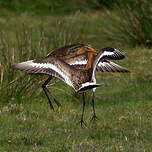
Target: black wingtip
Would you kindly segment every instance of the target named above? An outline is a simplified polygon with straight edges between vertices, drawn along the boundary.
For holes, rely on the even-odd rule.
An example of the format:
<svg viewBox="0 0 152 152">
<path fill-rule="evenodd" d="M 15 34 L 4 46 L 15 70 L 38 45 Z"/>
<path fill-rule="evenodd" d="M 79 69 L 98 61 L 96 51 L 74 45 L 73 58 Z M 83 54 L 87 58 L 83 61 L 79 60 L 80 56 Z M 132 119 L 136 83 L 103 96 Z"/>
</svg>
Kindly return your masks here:
<svg viewBox="0 0 152 152">
<path fill-rule="evenodd" d="M 104 48 L 99 49 L 102 51 L 114 52 L 115 50 L 115 48 L 109 47 L 106 47 Z"/>
<path fill-rule="evenodd" d="M 106 48 L 101 48 L 100 51 L 105 52 L 103 51 L 112 52 L 115 54 L 113 55 L 108 56 L 109 59 L 117 60 L 121 60 L 125 58 L 125 57 L 124 53 L 123 53 L 117 49 L 116 48 L 108 47 L 104 47 Z"/>
</svg>

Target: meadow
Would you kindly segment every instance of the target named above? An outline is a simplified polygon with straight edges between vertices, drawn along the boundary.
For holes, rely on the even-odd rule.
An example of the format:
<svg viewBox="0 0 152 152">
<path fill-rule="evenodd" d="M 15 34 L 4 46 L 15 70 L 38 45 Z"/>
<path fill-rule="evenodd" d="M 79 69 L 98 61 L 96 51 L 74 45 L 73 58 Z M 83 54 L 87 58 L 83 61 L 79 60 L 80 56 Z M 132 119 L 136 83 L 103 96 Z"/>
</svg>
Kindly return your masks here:
<svg viewBox="0 0 152 152">
<path fill-rule="evenodd" d="M 38 1 L 31 1 L 32 5 L 28 4 L 24 7 L 16 0 L 14 5 L 9 5 L 9 1 L 1 1 L 0 8 L 3 8 L 0 14 L 0 111 L 0 152 L 68 152 L 88 151 L 103 152 L 152 152 L 152 95 L 152 73 L 151 69 L 152 61 L 152 31 L 151 27 L 152 23 L 150 12 L 150 2 L 139 5 L 142 0 L 137 0 L 133 3 L 129 0 L 127 6 L 121 3 L 113 8 L 99 9 L 94 9 L 87 3 L 82 3 L 74 0 L 70 3 L 66 1 L 67 5 L 65 7 L 62 0 L 60 5 L 54 4 L 51 12 L 40 7 L 48 6 L 47 0 L 43 4 Z M 57 79 L 53 79 L 48 87 L 54 97 L 61 103 L 62 107 L 55 106 L 55 113 L 50 108 L 41 87 L 47 76 L 43 75 L 28 75 L 19 71 L 15 71 L 10 67 L 15 63 L 45 56 L 54 49 L 67 44 L 77 43 L 78 42 L 88 43 L 98 49 L 109 46 L 114 47 L 125 53 L 126 58 L 118 63 L 130 70 L 130 73 L 97 73 L 97 82 L 103 85 L 96 90 L 95 106 L 98 119 L 96 122 L 89 122 L 92 115 L 91 92 L 88 92 L 86 96 L 87 103 L 84 118 L 88 126 L 82 129 L 79 122 L 81 116 L 82 106 L 82 98 L 81 94 L 75 94 L 73 90 Z M 93 6 L 99 7 L 97 2 Z M 34 7 L 28 7 L 29 5 Z"/>
</svg>

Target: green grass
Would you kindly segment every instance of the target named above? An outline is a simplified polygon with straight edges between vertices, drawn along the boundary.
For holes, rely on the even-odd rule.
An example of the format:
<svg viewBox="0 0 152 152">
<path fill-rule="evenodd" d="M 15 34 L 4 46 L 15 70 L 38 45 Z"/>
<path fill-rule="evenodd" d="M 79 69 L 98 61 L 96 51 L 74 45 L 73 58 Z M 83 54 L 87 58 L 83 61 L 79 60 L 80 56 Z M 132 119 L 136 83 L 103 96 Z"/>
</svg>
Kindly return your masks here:
<svg viewBox="0 0 152 152">
<path fill-rule="evenodd" d="M 81 103 L 78 104 L 67 101 L 61 100 L 63 107 L 59 109 L 54 112 L 51 111 L 45 101 L 41 102 L 39 100 L 28 103 L 20 104 L 9 104 L 2 106 L 1 111 L 1 115 L 0 120 L 1 124 L 0 135 L 1 135 L 0 140 L 1 151 L 69 151 L 135 151 L 151 151 L 152 147 L 151 144 L 152 136 L 150 133 L 152 128 L 151 123 L 151 106 L 152 106 L 150 102 L 143 102 L 138 103 L 128 102 L 124 102 L 114 105 L 110 103 L 102 103 L 101 99 L 96 100 L 96 109 L 99 120 L 94 124 L 89 122 L 91 115 L 91 105 L 87 105 L 85 113 L 85 119 L 88 124 L 88 128 L 83 129 L 77 124 L 80 118 L 80 112 L 81 110 L 79 106 Z"/>
<path fill-rule="evenodd" d="M 23 14 L 17 17 L 8 17 L 0 19 L 0 125 L 0 151 L 23 152 L 31 151 L 36 152 L 57 152 L 95 151 L 116 152 L 120 151 L 127 152 L 152 152 L 152 147 L 151 143 L 152 139 L 151 129 L 152 131 L 152 96 L 151 92 L 152 88 L 151 55 L 151 48 L 141 47 L 132 48 L 128 45 L 105 40 L 104 30 L 108 22 L 104 13 L 99 12 L 94 14 L 90 13 L 85 14 L 81 13 L 77 13 L 73 15 L 58 17 L 49 16 L 45 17 L 31 16 L 27 14 Z M 97 81 L 103 85 L 102 87 L 97 89 L 96 94 L 95 105 L 98 119 L 95 123 L 91 123 L 90 119 L 92 115 L 91 96 L 91 91 L 87 95 L 87 103 L 85 113 L 85 120 L 88 124 L 88 128 L 81 128 L 78 123 L 81 117 L 82 105 L 82 99 L 80 95 L 76 95 L 71 88 L 56 79 L 52 81 L 53 85 L 48 86 L 52 93 L 62 105 L 61 109 L 55 106 L 55 113 L 50 109 L 45 96 L 41 88 L 42 83 L 48 76 L 27 75 L 21 72 L 12 70 L 10 66 L 14 63 L 44 56 L 55 48 L 63 45 L 78 42 L 86 42 L 91 44 L 95 47 L 100 48 L 108 46 L 115 47 L 125 52 L 126 58 L 118 63 L 128 68 L 132 72 L 128 74 L 97 73 Z"/>
<path fill-rule="evenodd" d="M 93 0 L 90 0 L 89 2 L 86 0 L 82 1 L 78 0 L 56 0 L 58 1 L 50 0 L 43 0 L 45 1 L 37 0 L 15 0 L 11 1 L 7 0 L 1 0 L 0 5 L 1 10 L 0 15 L 3 16 L 8 16 L 11 14 L 12 16 L 26 13 L 34 16 L 37 15 L 43 16 L 44 15 L 59 15 L 63 16 L 67 15 L 72 14 L 78 11 L 85 12 L 90 10 L 91 8 L 90 4 L 91 5 L 95 3 L 90 2 Z"/>
<path fill-rule="evenodd" d="M 151 7 L 152 3 L 152 1 L 136 0 L 132 1 L 132 0 L 123 1 L 119 0 L 116 6 L 115 4 L 113 8 L 115 11 L 116 12 L 107 10 L 107 13 L 109 21 L 107 23 L 105 30 L 106 35 L 109 35 L 108 40 L 115 41 L 115 43 L 119 43 L 123 44 L 123 43 L 127 44 L 131 46 L 136 46 L 141 45 L 148 46 L 152 46 L 152 31 L 150 27 L 152 26 L 152 19 L 150 14 L 152 13 Z"/>
<path fill-rule="evenodd" d="M 104 7 L 109 8 L 110 8 L 113 6 L 114 2 L 114 0 L 82 0 L 84 1 L 78 0 L 56 0 L 58 1 L 50 0 L 12 0 L 14 1 L 6 0 L 1 0 L 0 3 L 0 10 L 1 8 L 0 16 L 13 16 L 21 14 L 29 14 L 33 16 L 39 15 L 40 16 L 50 15 L 57 16 L 63 16 L 73 14 L 77 12 L 92 12 L 96 10 L 103 9 Z"/>
</svg>

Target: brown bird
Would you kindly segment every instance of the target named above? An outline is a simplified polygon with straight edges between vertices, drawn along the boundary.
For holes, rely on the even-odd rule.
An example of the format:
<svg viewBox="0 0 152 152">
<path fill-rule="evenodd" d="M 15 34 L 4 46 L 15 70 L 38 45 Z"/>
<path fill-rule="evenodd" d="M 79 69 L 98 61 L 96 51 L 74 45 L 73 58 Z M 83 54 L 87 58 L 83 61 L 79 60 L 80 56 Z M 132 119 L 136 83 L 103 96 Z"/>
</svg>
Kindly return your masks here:
<svg viewBox="0 0 152 152">
<path fill-rule="evenodd" d="M 93 96 L 92 100 L 93 106 L 93 115 L 92 119 L 95 120 L 96 116 L 94 106 L 94 94 L 95 88 L 99 87 L 101 85 L 96 83 L 95 73 L 96 71 L 109 72 L 129 72 L 126 69 L 108 60 L 109 59 L 119 60 L 124 58 L 124 55 L 119 51 L 113 48 L 104 48 L 100 50 L 103 50 L 98 52 L 98 51 L 89 45 L 78 43 L 79 44 L 74 44 L 65 46 L 61 48 L 55 50 L 47 55 L 46 57 L 38 59 L 31 60 L 19 63 L 14 65 L 13 68 L 30 74 L 35 73 L 41 73 L 49 75 L 48 79 L 46 80 L 42 86 L 43 89 L 48 99 L 50 106 L 54 109 L 51 101 L 47 93 L 48 89 L 47 90 L 46 85 L 51 81 L 52 77 L 54 77 L 58 78 L 63 81 L 68 85 L 72 87 L 75 91 L 76 92 L 83 92 L 87 91 L 89 89 L 93 89 Z M 81 127 L 84 123 L 85 124 L 83 119 L 85 104 L 85 100 L 84 93 L 83 94 L 83 109 L 80 124 L 81 122 Z M 78 66 L 80 67 L 85 65 L 85 68 L 80 70 L 76 67 Z M 55 98 L 54 100 L 58 106 L 59 104 L 58 102 Z"/>
</svg>

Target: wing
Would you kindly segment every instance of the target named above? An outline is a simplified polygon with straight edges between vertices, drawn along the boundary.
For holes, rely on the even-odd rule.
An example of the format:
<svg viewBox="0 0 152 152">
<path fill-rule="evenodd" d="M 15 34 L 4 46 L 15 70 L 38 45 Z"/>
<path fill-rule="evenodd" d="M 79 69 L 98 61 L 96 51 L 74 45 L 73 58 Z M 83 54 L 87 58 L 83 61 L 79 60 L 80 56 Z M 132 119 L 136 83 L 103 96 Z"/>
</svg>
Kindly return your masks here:
<svg viewBox="0 0 152 152">
<path fill-rule="evenodd" d="M 121 66 L 113 62 L 106 60 L 102 60 L 104 61 L 100 61 L 97 66 L 96 71 L 99 72 L 130 72 L 128 70 Z"/>
<path fill-rule="evenodd" d="M 99 72 L 129 72 L 127 69 L 113 62 L 106 60 L 102 60 L 104 61 L 99 61 L 98 66 L 97 64 L 96 71 Z M 67 63 L 73 66 L 77 69 L 84 69 L 86 64 L 87 64 L 87 59 L 83 60 L 84 59 L 80 60 L 82 58 L 78 58 L 80 59 L 75 61 L 73 60 L 70 61 L 69 59 Z"/>
<path fill-rule="evenodd" d="M 103 48 L 102 51 L 99 52 L 102 56 L 97 65 L 96 71 L 101 72 L 129 72 L 128 70 L 123 67 L 116 64 L 110 61 L 106 60 L 107 59 L 119 60 L 124 58 L 124 54 L 122 54 L 119 50 L 112 48 Z M 71 65 L 77 68 L 83 69 L 85 65 L 86 65 L 88 60 L 87 59 L 86 55 L 78 55 L 80 56 L 76 56 L 69 59 L 65 59 L 65 63 L 66 62 Z"/>
<path fill-rule="evenodd" d="M 94 55 L 95 57 L 99 54 L 102 55 L 101 60 L 100 58 L 100 62 L 103 62 L 101 61 L 107 59 L 116 60 L 120 60 L 124 58 L 125 57 L 123 53 L 122 53 L 118 50 L 114 48 L 104 48 L 100 50 L 98 54 Z M 71 65 L 85 65 L 87 64 L 87 60 L 88 60 L 86 55 L 84 54 L 80 54 L 82 55 L 75 56 L 71 58 L 67 59 L 64 59 L 64 61 Z"/>
<path fill-rule="evenodd" d="M 13 70 L 14 69 L 18 70 L 23 71 L 30 74 L 35 73 L 39 73 L 51 75 L 58 78 L 63 81 L 70 86 L 73 87 L 73 84 L 71 80 L 71 74 L 70 69 L 71 71 L 70 67 L 71 69 L 70 65 L 69 65 L 61 60 L 54 57 L 50 57 L 48 58 L 44 58 L 35 60 L 31 60 L 24 62 L 19 63 L 13 66 Z"/>
<path fill-rule="evenodd" d="M 109 48 L 104 48 L 100 49 L 100 53 L 99 51 L 100 55 L 102 55 L 101 59 L 99 60 L 102 61 L 102 59 L 107 59 L 116 60 L 120 60 L 125 58 L 124 54 L 118 50 L 117 49 L 108 47 Z"/>
<path fill-rule="evenodd" d="M 106 47 L 106 50 L 104 47 L 103 52 L 101 51 L 97 54 L 94 60 L 92 68 L 92 79 L 95 79 L 95 71 L 97 70 L 98 64 L 100 68 L 101 67 L 100 65 L 104 65 L 102 67 L 105 67 L 103 68 L 101 68 L 105 70 L 106 69 L 104 68 L 109 69 L 109 70 L 107 70 L 108 72 L 110 69 L 111 72 L 113 70 L 111 69 L 115 70 L 113 69 L 115 64 L 115 68 L 116 70 L 116 64 L 112 63 L 114 62 L 108 62 L 110 61 L 105 62 L 106 60 L 104 59 L 112 59 L 119 60 L 124 58 L 124 55 L 119 51 L 113 48 L 110 48 L 109 51 Z M 117 69 L 118 69 L 121 67 L 117 65 Z M 109 68 L 109 65 L 113 65 L 112 66 Z M 112 64 L 109 64 L 110 63 Z"/>
<path fill-rule="evenodd" d="M 63 57 L 78 50 L 82 47 L 86 45 L 87 44 L 79 43 L 74 43 L 76 44 L 67 45 L 60 48 L 55 49 L 55 50 L 47 55 L 47 57 L 51 56 L 58 57 Z"/>
</svg>

